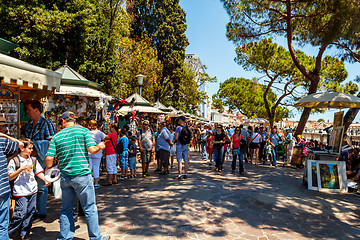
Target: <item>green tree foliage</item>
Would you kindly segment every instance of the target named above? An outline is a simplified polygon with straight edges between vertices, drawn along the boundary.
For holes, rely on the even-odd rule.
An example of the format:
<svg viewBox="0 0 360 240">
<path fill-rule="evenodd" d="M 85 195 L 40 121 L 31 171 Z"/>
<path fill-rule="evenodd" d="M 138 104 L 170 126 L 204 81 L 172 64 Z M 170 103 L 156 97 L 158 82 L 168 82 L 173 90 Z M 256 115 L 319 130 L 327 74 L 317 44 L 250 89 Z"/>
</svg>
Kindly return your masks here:
<svg viewBox="0 0 360 240">
<path fill-rule="evenodd" d="M 250 80 L 243 78 L 231 78 L 227 80 L 220 84 L 220 88 L 217 93 L 213 97 L 213 105 L 221 111 L 223 111 L 225 106 L 232 110 L 238 110 L 249 118 L 259 117 L 263 118 L 268 119 L 268 114 L 265 105 L 263 94 L 266 90 L 267 86 L 257 83 L 256 79 Z M 274 121 L 278 121 L 289 116 L 289 110 L 278 105 L 275 109 Z M 270 108 L 274 105 L 277 100 L 277 96 L 269 88 L 267 95 L 267 100 Z"/>
<path fill-rule="evenodd" d="M 302 75 L 291 59 L 291 55 L 287 50 L 268 39 L 263 40 L 246 44 L 236 49 L 237 57 L 235 61 L 247 70 L 254 70 L 265 75 L 267 78 L 266 82 L 267 86 L 263 94 L 264 101 L 267 114 L 267 118 L 270 122 L 270 125 L 273 126 L 273 121 L 275 117 L 276 109 L 279 105 L 292 105 L 294 101 L 304 94 L 304 91 L 308 92 L 311 82 Z M 348 74 L 345 68 L 344 62 L 330 56 L 326 56 L 322 62 L 322 70 L 320 77 L 319 88 L 328 91 L 338 91 L 353 94 L 358 91 L 357 85 L 351 83 L 351 82 L 342 87 L 340 83 L 345 80 Z M 315 58 L 305 55 L 301 50 L 296 50 L 297 54 L 308 69 L 315 65 Z M 268 104 L 267 98 L 270 89 L 277 94 L 278 98 L 272 107 Z"/>
<path fill-rule="evenodd" d="M 286 37 L 289 51 L 291 55 L 292 60 L 303 76 L 307 78 L 310 82 L 308 94 L 315 93 L 318 89 L 321 74 L 323 70 L 322 63 L 325 50 L 333 46 L 341 50 L 340 55 L 346 58 L 353 58 L 358 56 L 360 25 L 358 24 L 360 19 L 360 6 L 358 0 L 337 0 L 333 1 L 313 0 L 300 1 L 286 0 L 266 0 L 262 1 L 252 0 L 222 0 L 223 3 L 230 16 L 230 21 L 227 26 L 227 37 L 237 45 L 241 45 L 261 39 L 273 36 L 282 36 Z M 308 44 L 318 47 L 318 51 L 315 55 L 315 65 L 308 67 L 301 57 L 299 56 L 294 48 L 294 41 L 301 46 Z M 301 134 L 304 128 L 311 109 L 305 108 L 301 117 L 300 121 L 296 134 Z"/>
<path fill-rule="evenodd" d="M 159 87 L 157 80 L 161 74 L 162 66 L 157 57 L 157 52 L 151 45 L 150 40 L 147 38 L 135 41 L 133 38 L 125 37 L 119 41 L 118 52 L 117 56 L 119 57 L 119 67 L 121 70 L 121 81 L 119 84 L 115 84 L 115 92 L 121 92 L 121 96 L 125 98 L 129 96 L 137 90 L 139 86 L 137 78 L 135 76 L 140 73 L 146 76 L 144 79 L 142 89 L 142 95 L 148 100 L 154 102 L 156 101 L 154 94 L 158 89 Z"/>
<path fill-rule="evenodd" d="M 111 89 L 112 81 L 118 77 L 119 72 L 116 54 L 117 40 L 123 35 L 129 34 L 129 19 L 120 6 L 122 1 L 71 0 L 69 1 L 60 0 L 46 1 L 48 0 L 26 1 L 22 0 L 10 1 L 5 0 L 0 2 L 0 19 L 1 27 L 0 32 L 1 36 L 16 43 L 21 47 L 16 48 L 13 55 L 23 60 L 49 69 L 54 70 L 61 66 L 67 58 L 68 64 L 90 80 L 106 85 L 104 89 L 106 91 Z"/>
<path fill-rule="evenodd" d="M 156 98 L 163 99 L 167 102 L 172 102 L 175 106 L 182 93 L 181 91 L 184 86 L 184 80 L 188 80 L 186 75 L 184 76 L 180 74 L 185 73 L 184 69 L 185 49 L 188 44 L 188 40 L 185 34 L 186 28 L 186 14 L 179 4 L 179 0 L 133 0 L 128 3 L 127 10 L 131 14 L 132 18 L 131 36 L 134 38 L 141 38 L 145 36 L 149 36 L 157 51 L 158 55 L 158 59 L 162 64 L 162 74 L 159 80 L 160 87 L 156 94 Z"/>
</svg>

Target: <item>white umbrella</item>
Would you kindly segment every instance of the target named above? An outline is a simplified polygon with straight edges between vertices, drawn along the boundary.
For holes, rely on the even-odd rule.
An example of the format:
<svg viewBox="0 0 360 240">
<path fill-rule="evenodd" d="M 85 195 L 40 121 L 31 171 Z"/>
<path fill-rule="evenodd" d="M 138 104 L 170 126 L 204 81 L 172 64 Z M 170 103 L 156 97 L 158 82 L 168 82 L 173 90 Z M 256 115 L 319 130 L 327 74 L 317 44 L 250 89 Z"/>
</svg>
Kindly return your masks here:
<svg viewBox="0 0 360 240">
<path fill-rule="evenodd" d="M 262 124 L 269 123 L 269 121 L 263 118 L 252 118 L 254 119 L 250 119 L 244 122 L 247 123 L 255 123 L 253 124 L 257 123 Z"/>
<path fill-rule="evenodd" d="M 343 93 L 335 92 L 325 92 L 323 93 L 319 93 L 311 94 L 295 102 L 294 105 L 296 107 L 321 108 L 360 108 L 360 98 L 357 97 L 353 95 Z"/>
</svg>

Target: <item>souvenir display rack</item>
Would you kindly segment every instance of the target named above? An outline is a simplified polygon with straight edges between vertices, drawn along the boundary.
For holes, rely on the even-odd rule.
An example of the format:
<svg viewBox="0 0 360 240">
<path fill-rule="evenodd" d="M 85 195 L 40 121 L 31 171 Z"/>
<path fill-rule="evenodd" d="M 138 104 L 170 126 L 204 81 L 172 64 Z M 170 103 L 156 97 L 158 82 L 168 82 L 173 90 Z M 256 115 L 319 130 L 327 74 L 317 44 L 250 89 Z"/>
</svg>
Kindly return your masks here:
<svg viewBox="0 0 360 240">
<path fill-rule="evenodd" d="M 19 89 L 17 88 L 13 88 L 5 86 L 0 86 L 0 116 L 5 118 L 6 122 L 5 133 L 16 138 L 20 137 L 19 136 L 19 120 L 18 122 L 19 116 Z"/>
</svg>

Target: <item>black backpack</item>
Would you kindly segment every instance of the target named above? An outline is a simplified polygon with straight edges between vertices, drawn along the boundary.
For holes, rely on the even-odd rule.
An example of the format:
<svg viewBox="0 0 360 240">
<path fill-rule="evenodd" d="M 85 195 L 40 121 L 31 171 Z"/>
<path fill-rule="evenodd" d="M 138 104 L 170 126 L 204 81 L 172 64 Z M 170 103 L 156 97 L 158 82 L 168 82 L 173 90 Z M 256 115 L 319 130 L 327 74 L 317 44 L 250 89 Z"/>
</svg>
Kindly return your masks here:
<svg viewBox="0 0 360 240">
<path fill-rule="evenodd" d="M 179 140 L 180 144 L 185 145 L 190 143 L 192 134 L 190 129 L 185 125 L 186 126 L 182 127 L 178 140 Z"/>
<path fill-rule="evenodd" d="M 111 138 L 110 137 L 110 142 L 111 142 L 114 148 L 116 154 L 120 154 L 119 155 L 123 153 L 124 147 L 123 148 L 123 143 L 124 142 L 120 141 L 116 144 L 116 147 L 114 144 Z"/>
</svg>

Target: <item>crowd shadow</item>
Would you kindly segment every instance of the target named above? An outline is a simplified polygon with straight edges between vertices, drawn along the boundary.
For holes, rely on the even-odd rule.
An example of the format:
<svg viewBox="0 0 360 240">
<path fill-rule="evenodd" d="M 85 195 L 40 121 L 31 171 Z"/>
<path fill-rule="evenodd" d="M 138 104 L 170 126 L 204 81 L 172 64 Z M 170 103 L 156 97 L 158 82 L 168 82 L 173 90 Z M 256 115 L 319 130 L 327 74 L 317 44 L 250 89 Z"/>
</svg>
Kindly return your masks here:
<svg viewBox="0 0 360 240">
<path fill-rule="evenodd" d="M 176 176 L 176 167 L 171 175 L 127 180 L 122 181 L 118 184 L 110 187 L 102 187 L 97 193 L 97 202 L 101 227 L 104 231 L 121 235 L 125 234 L 135 237 L 154 237 L 159 236 L 166 237 L 187 238 L 193 236 L 201 239 L 207 236 L 224 237 L 230 234 L 236 236 L 243 233 L 249 235 L 270 237 L 280 233 L 295 232 L 304 238 L 345 239 L 360 239 L 360 230 L 358 221 L 360 216 L 360 210 L 357 209 L 359 198 L 353 194 L 340 194 L 326 193 L 308 190 L 302 183 L 302 170 L 284 167 L 274 168 L 264 165 L 245 165 L 246 176 L 230 172 L 231 161 L 225 162 L 225 172 L 221 174 L 214 171 L 213 166 L 209 166 L 207 162 L 201 161 L 198 153 L 191 152 L 190 158 L 197 161 L 191 161 L 189 179 L 177 181 L 172 178 Z M 45 227 L 34 227 L 33 232 L 37 234 L 49 236 L 56 233 L 45 231 Z M 59 211 L 59 200 L 52 199 L 50 204 L 49 211 Z M 58 221 L 55 215 L 48 222 Z"/>
</svg>

